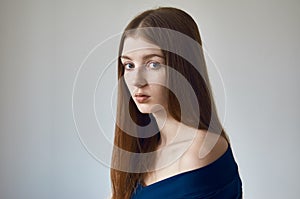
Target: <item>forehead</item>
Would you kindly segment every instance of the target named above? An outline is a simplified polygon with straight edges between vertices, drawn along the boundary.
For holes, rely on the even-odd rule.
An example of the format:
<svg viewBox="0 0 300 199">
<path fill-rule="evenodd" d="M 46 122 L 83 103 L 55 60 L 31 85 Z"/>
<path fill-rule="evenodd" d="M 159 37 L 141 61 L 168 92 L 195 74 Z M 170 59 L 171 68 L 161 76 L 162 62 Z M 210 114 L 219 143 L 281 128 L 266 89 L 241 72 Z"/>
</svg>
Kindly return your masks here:
<svg viewBox="0 0 300 199">
<path fill-rule="evenodd" d="M 127 37 L 124 41 L 122 55 L 139 54 L 143 54 L 154 53 L 159 55 L 163 55 L 163 54 L 160 47 L 140 37 Z"/>
</svg>

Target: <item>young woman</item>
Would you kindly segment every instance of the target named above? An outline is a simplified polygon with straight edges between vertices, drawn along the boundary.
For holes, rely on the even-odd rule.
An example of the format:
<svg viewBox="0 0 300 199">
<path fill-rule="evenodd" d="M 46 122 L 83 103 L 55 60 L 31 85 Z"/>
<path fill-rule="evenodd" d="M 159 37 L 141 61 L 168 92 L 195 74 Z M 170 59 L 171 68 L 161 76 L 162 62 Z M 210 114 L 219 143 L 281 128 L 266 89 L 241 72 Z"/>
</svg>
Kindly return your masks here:
<svg viewBox="0 0 300 199">
<path fill-rule="evenodd" d="M 242 183 L 239 175 L 238 168 L 233 156 L 228 138 L 218 118 L 205 63 L 199 30 L 193 19 L 185 12 L 175 8 L 164 7 L 146 11 L 137 16 L 127 25 L 120 42 L 118 62 L 118 98 L 113 155 L 111 172 L 112 194 L 113 199 L 183 198 L 187 199 L 191 198 L 236 199 L 242 198 Z"/>
</svg>

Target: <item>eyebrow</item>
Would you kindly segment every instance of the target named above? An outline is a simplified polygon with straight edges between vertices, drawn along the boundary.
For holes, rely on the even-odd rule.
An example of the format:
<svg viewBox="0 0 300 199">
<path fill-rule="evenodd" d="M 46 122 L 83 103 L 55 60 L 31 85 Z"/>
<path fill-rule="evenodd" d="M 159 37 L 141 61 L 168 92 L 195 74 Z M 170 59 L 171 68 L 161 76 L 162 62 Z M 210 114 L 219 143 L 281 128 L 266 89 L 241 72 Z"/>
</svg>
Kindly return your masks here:
<svg viewBox="0 0 300 199">
<path fill-rule="evenodd" d="M 159 57 L 163 59 L 166 58 L 164 56 L 157 54 L 147 54 L 149 55 L 145 55 L 143 56 L 143 60 L 144 60 L 154 57 Z M 120 58 L 132 60 L 129 56 L 123 55 L 122 54 Z"/>
</svg>

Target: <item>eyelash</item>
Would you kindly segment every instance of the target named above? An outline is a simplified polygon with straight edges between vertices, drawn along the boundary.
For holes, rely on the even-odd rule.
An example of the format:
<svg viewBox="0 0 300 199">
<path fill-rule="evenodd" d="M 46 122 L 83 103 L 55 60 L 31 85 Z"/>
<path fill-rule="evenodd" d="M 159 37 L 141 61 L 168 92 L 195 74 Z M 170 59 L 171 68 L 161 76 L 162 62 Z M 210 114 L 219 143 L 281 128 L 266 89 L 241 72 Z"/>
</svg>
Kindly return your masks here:
<svg viewBox="0 0 300 199">
<path fill-rule="evenodd" d="M 161 64 L 159 62 L 155 61 L 150 61 L 145 65 L 148 67 L 154 70 L 158 70 L 160 68 Z M 134 64 L 129 62 L 130 63 L 124 63 L 123 66 L 125 69 L 126 70 L 130 70 L 133 68 L 127 68 L 128 65 L 130 65 L 134 66 Z M 152 64 L 157 64 L 157 67 L 153 68 L 149 65 Z"/>
</svg>

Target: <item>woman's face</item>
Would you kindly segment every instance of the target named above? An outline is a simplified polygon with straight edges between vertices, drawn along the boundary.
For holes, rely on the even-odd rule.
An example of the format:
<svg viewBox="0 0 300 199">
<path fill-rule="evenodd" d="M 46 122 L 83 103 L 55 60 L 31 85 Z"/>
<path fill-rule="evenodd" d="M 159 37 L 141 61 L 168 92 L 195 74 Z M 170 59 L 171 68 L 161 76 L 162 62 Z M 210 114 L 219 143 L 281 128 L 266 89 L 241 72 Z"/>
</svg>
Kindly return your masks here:
<svg viewBox="0 0 300 199">
<path fill-rule="evenodd" d="M 159 46 L 150 43 L 144 39 L 139 37 L 127 37 L 124 42 L 124 45 L 121 57 L 121 62 L 124 68 L 124 79 L 127 86 L 133 99 L 137 106 L 140 112 L 145 113 L 153 113 L 163 109 L 167 110 L 167 90 L 165 86 L 166 84 L 166 72 L 165 59 L 163 55 L 162 51 Z"/>
</svg>

